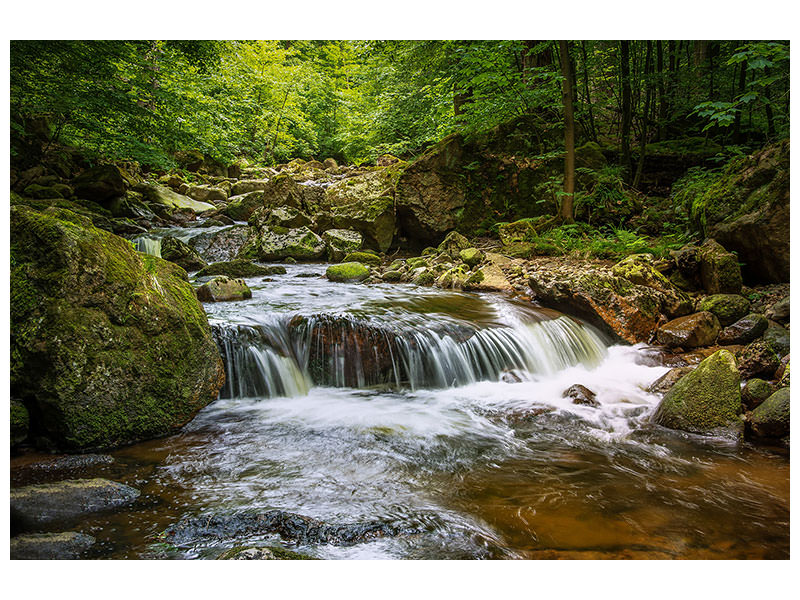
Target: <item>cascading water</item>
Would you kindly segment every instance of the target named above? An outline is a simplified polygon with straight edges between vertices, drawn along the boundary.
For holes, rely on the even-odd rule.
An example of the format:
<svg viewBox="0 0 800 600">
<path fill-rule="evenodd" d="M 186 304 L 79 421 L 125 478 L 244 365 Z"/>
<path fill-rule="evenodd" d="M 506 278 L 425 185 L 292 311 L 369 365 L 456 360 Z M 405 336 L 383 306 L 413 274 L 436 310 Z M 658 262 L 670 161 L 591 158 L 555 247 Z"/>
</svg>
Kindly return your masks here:
<svg viewBox="0 0 800 600">
<path fill-rule="evenodd" d="M 137 251 L 157 257 L 161 257 L 161 239 L 145 236 L 141 236 L 133 239 Z"/>
</svg>

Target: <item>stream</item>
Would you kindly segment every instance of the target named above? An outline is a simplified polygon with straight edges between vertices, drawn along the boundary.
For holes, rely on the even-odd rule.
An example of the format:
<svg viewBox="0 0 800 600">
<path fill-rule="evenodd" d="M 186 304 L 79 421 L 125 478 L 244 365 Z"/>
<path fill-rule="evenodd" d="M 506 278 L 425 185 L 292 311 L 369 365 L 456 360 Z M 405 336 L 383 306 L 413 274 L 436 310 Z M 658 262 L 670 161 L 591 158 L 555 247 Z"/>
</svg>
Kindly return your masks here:
<svg viewBox="0 0 800 600">
<path fill-rule="evenodd" d="M 287 274 L 249 280 L 252 300 L 204 305 L 226 365 L 227 381 L 218 399 L 200 412 L 178 435 L 117 450 L 115 464 L 98 467 L 95 473 L 141 488 L 143 498 L 130 510 L 85 520 L 81 529 L 97 537 L 99 556 L 115 558 L 213 558 L 232 545 L 282 544 L 288 548 L 324 559 L 609 558 L 789 558 L 789 457 L 783 453 L 660 429 L 648 421 L 659 399 L 645 389 L 669 369 L 659 365 L 652 347 L 611 345 L 600 333 L 573 318 L 498 294 L 477 294 L 406 285 L 333 284 L 324 279 L 325 265 L 286 265 Z M 181 518 L 278 509 L 336 524 L 387 522 L 400 524 L 400 533 L 348 545 L 291 542 L 269 532 L 230 539 L 201 539 L 179 544 L 169 543 L 158 535 Z M 575 404 L 561 394 L 575 383 L 595 391 L 599 407 Z"/>
</svg>

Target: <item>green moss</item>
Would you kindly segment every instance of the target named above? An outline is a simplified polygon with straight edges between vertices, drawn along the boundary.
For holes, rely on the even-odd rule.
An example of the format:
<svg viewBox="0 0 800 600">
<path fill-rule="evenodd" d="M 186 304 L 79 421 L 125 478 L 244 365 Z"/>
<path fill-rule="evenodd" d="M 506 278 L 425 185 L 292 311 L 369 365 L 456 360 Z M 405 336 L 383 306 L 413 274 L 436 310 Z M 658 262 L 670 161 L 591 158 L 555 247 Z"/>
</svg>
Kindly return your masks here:
<svg viewBox="0 0 800 600">
<path fill-rule="evenodd" d="M 432 284 L 436 281 L 436 277 L 433 271 L 429 269 L 426 269 L 414 277 L 413 282 L 418 285 L 425 286 L 434 285 Z"/>
<path fill-rule="evenodd" d="M 351 252 L 344 257 L 343 262 L 357 262 L 369 265 L 376 266 L 380 265 L 382 261 L 380 257 L 372 253 L 360 251 L 355 252 Z"/>
<path fill-rule="evenodd" d="M 789 434 L 790 426 L 790 388 L 784 387 L 774 393 L 757 407 L 752 413 L 750 423 L 755 434 L 759 437 L 768 437 L 779 438 Z"/>
<path fill-rule="evenodd" d="M 236 259 L 236 260 L 213 263 L 205 267 L 196 273 L 195 277 L 222 275 L 234 278 L 244 278 L 282 274 L 286 273 L 285 267 L 276 265 L 265 267 L 256 264 L 248 260 Z"/>
<path fill-rule="evenodd" d="M 747 314 L 750 307 L 750 302 L 745 297 L 735 294 L 716 294 L 705 297 L 697 306 L 697 311 L 708 311 L 715 315 L 723 326 L 730 325 Z"/>
<path fill-rule="evenodd" d="M 465 283 L 466 286 L 475 285 L 479 284 L 485 280 L 485 276 L 482 270 L 478 269 L 468 277 Z"/>
<path fill-rule="evenodd" d="M 410 269 L 415 269 L 421 267 L 427 267 L 429 263 L 427 258 L 423 257 L 413 257 L 406 260 L 406 263 Z"/>
<path fill-rule="evenodd" d="M 330 281 L 339 282 L 355 282 L 362 281 L 368 277 L 370 272 L 368 267 L 358 262 L 347 262 L 329 266 L 326 271 L 326 276 Z"/>
<path fill-rule="evenodd" d="M 476 248 L 469 248 L 460 251 L 459 256 L 462 261 L 471 267 L 478 265 L 484 258 L 484 253 Z"/>
<path fill-rule="evenodd" d="M 385 271 L 381 277 L 382 281 L 391 282 L 397 282 L 401 280 L 403 275 L 402 271 L 393 270 Z"/>
</svg>

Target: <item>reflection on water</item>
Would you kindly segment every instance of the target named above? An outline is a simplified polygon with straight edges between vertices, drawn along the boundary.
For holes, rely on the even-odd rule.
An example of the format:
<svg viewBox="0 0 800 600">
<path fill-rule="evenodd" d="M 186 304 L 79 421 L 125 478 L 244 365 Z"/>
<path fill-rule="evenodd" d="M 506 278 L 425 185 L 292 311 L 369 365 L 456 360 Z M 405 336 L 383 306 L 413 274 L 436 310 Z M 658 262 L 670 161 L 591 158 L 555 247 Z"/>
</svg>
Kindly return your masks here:
<svg viewBox="0 0 800 600">
<path fill-rule="evenodd" d="M 422 533 L 378 540 L 349 547 L 301 546 L 295 549 L 323 558 L 789 558 L 789 457 L 719 440 L 704 440 L 656 428 L 647 419 L 659 399 L 644 390 L 667 369 L 637 364 L 644 347 L 603 348 L 601 355 L 575 354 L 553 368 L 528 370 L 520 383 L 504 383 L 493 371 L 452 386 L 379 386 L 368 389 L 314 384 L 288 394 L 232 394 L 209 405 L 179 435 L 115 451 L 116 464 L 97 467 L 92 473 L 127 482 L 143 490 L 143 501 L 133 510 L 84 522 L 80 527 L 103 542 L 97 555 L 114 557 L 211 558 L 235 543 L 267 543 L 281 540 L 270 535 L 174 548 L 162 543 L 157 535 L 184 515 L 208 515 L 246 509 L 280 509 L 339 524 L 387 519 L 413 523 Z M 293 278 L 310 268 L 304 264 L 269 282 L 253 280 L 254 298 L 247 302 L 207 306 L 212 323 L 225 326 L 271 324 L 287 315 L 346 314 L 377 324 L 416 324 L 422 314 L 432 326 L 469 324 L 476 331 L 526 328 L 559 317 L 493 296 L 462 294 L 408 286 L 330 285 L 324 280 Z M 596 392 L 600 408 L 572 404 L 561 392 L 577 382 Z M 547 355 L 559 354 L 560 337 L 541 343 Z"/>
</svg>

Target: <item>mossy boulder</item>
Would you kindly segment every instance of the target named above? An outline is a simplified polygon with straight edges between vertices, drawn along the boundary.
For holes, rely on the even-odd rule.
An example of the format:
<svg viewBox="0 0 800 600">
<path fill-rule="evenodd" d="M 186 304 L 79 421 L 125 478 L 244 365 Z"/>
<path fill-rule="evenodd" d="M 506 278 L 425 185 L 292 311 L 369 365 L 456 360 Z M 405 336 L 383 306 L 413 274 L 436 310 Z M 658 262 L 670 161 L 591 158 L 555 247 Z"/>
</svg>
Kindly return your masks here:
<svg viewBox="0 0 800 600">
<path fill-rule="evenodd" d="M 656 336 L 658 343 L 670 347 L 691 348 L 710 345 L 714 343 L 721 329 L 718 319 L 711 312 L 700 312 L 672 320 L 659 327 Z"/>
<path fill-rule="evenodd" d="M 436 280 L 436 276 L 433 270 L 424 267 L 420 267 L 414 271 L 412 281 L 414 284 L 422 286 L 428 286 L 433 285 Z"/>
<path fill-rule="evenodd" d="M 204 260 L 210 263 L 234 260 L 250 236 L 251 231 L 250 227 L 243 225 L 234 225 L 217 231 L 202 233 L 190 239 L 189 244 Z"/>
<path fill-rule="evenodd" d="M 731 345 L 735 344 L 740 345 L 750 343 L 762 335 L 768 329 L 768 320 L 763 315 L 755 313 L 750 313 L 722 330 L 718 337 L 717 343 L 721 345 Z"/>
<path fill-rule="evenodd" d="M 165 259 L 178 265 L 188 271 L 194 271 L 204 268 L 207 264 L 197 252 L 190 246 L 184 242 L 176 238 L 169 236 L 165 236 L 161 241 L 161 258 Z"/>
<path fill-rule="evenodd" d="M 452 260 L 458 260 L 460 252 L 471 247 L 472 245 L 466 237 L 456 231 L 451 231 L 439 245 L 437 249 L 439 253 L 442 253 L 446 255 Z"/>
<path fill-rule="evenodd" d="M 31 184 L 24 189 L 23 194 L 28 197 L 36 199 L 61 198 L 66 196 L 54 186 L 46 186 L 38 184 Z"/>
<path fill-rule="evenodd" d="M 22 443 L 27 438 L 29 429 L 29 416 L 26 406 L 20 401 L 15 399 L 11 399 L 10 404 L 10 442 L 12 447 Z"/>
<path fill-rule="evenodd" d="M 301 211 L 292 207 L 278 207 L 270 208 L 262 207 L 255 210 L 248 220 L 248 222 L 251 226 L 258 227 L 272 226 L 273 227 L 282 227 L 291 229 L 306 226 L 310 226 L 312 222 L 311 218 Z"/>
<path fill-rule="evenodd" d="M 363 238 L 361 234 L 355 231 L 343 229 L 331 229 L 326 231 L 322 234 L 322 238 L 325 242 L 327 247 L 327 259 L 333 262 L 341 262 L 347 254 L 359 250 L 363 242 Z"/>
<path fill-rule="evenodd" d="M 373 253 L 356 251 L 358 252 L 351 252 L 344 257 L 343 262 L 357 262 L 368 265 L 377 266 L 381 264 L 381 258 Z"/>
<path fill-rule="evenodd" d="M 736 255 L 729 252 L 713 239 L 707 239 L 698 250 L 698 255 L 700 266 L 700 279 L 703 288 L 711 294 L 740 294 L 742 286 L 742 279 L 741 270 Z"/>
<path fill-rule="evenodd" d="M 459 258 L 466 264 L 471 267 L 475 267 L 483 261 L 485 255 L 482 251 L 476 248 L 467 248 L 459 252 Z"/>
<path fill-rule="evenodd" d="M 335 228 L 355 230 L 363 236 L 363 245 L 382 252 L 386 252 L 392 244 L 396 223 L 394 203 L 391 197 L 382 197 L 338 206 L 332 206 L 330 210 L 330 221 Z"/>
<path fill-rule="evenodd" d="M 286 268 L 279 265 L 262 266 L 254 263 L 248 260 L 240 259 L 235 260 L 213 263 L 200 270 L 195 277 L 215 276 L 222 275 L 232 278 L 247 278 L 263 276 L 267 276 L 286 273 Z"/>
<path fill-rule="evenodd" d="M 264 206 L 263 198 L 264 194 L 262 189 L 230 197 L 226 207 L 222 213 L 235 221 L 248 221 L 253 213 L 259 208 Z"/>
<path fill-rule="evenodd" d="M 701 362 L 696 369 L 682 377 L 665 395 L 655 412 L 653 418 L 654 422 L 665 427 L 693 433 L 739 437 L 743 431 L 744 424 L 740 416 L 742 412 L 742 404 L 740 390 L 740 378 L 734 356 L 726 350 L 720 350 Z"/>
<path fill-rule="evenodd" d="M 382 280 L 390 283 L 399 282 L 403 277 L 403 272 L 396 270 L 388 270 L 381 275 Z"/>
<path fill-rule="evenodd" d="M 763 338 L 759 338 L 741 349 L 736 355 L 739 368 L 743 378 L 762 377 L 768 379 L 772 379 L 780 365 L 780 357 L 775 351 Z"/>
<path fill-rule="evenodd" d="M 186 191 L 185 195 L 195 200 L 206 203 L 216 204 L 228 201 L 228 192 L 222 187 L 218 187 L 207 185 L 190 185 Z"/>
<path fill-rule="evenodd" d="M 215 205 L 205 202 L 201 202 L 184 195 L 178 193 L 167 187 L 152 183 L 145 182 L 137 185 L 134 189 L 141 194 L 156 212 L 159 212 L 158 207 L 160 207 L 160 212 L 164 212 L 171 213 L 177 210 L 188 210 L 195 213 L 201 213 L 216 209 Z"/>
<path fill-rule="evenodd" d="M 440 275 L 436 281 L 436 285 L 444 289 L 462 289 L 470 274 L 468 267 L 464 265 L 458 265 L 447 270 Z"/>
<path fill-rule="evenodd" d="M 306 227 L 289 229 L 277 226 L 252 227 L 248 240 L 241 249 L 237 257 L 265 261 L 283 260 L 290 257 L 296 260 L 314 260 L 322 258 L 325 254 L 326 246 L 322 238 Z"/>
<path fill-rule="evenodd" d="M 490 263 L 474 270 L 464 282 L 462 287 L 466 290 L 479 291 L 498 291 L 511 292 L 513 288 L 502 270 L 498 265 Z"/>
<path fill-rule="evenodd" d="M 326 271 L 326 276 L 330 281 L 337 282 L 358 282 L 362 281 L 368 277 L 370 272 L 368 267 L 358 262 L 346 262 L 329 266 Z"/>
<path fill-rule="evenodd" d="M 10 559 L 15 560 L 61 560 L 80 559 L 96 543 L 96 539 L 92 536 L 77 532 L 60 532 L 58 533 L 39 533 L 19 535 L 12 537 L 10 543 Z"/>
<path fill-rule="evenodd" d="M 234 182 L 231 188 L 231 197 L 239 196 L 258 191 L 258 192 L 262 192 L 268 187 L 269 179 L 246 179 Z"/>
<path fill-rule="evenodd" d="M 124 195 L 126 191 L 134 182 L 129 174 L 113 164 L 102 164 L 87 170 L 82 173 L 73 180 L 72 185 L 76 196 L 103 204 L 116 197 Z"/>
<path fill-rule="evenodd" d="M 205 314 L 182 268 L 165 260 L 136 252 L 130 242 L 92 226 L 89 220 L 69 211 L 51 208 L 42 213 L 23 206 L 11 207 L 11 391 L 29 408 L 32 433 L 67 451 L 114 447 L 174 432 L 216 397 L 224 379 L 223 365 Z"/>
<path fill-rule="evenodd" d="M 749 424 L 752 431 L 757 438 L 781 438 L 788 435 L 790 430 L 790 388 L 786 387 L 776 391 L 760 404 L 750 415 Z"/>
<path fill-rule="evenodd" d="M 649 254 L 637 254 L 626 257 L 612 267 L 611 271 L 613 275 L 627 280 L 634 284 L 649 287 L 661 292 L 663 298 L 661 309 L 667 316 L 672 318 L 686 315 L 692 311 L 692 303 L 689 297 L 670 282 L 668 278 L 655 268 L 654 257 Z"/>
<path fill-rule="evenodd" d="M 745 410 L 753 410 L 765 400 L 772 395 L 775 390 L 773 385 L 763 379 L 755 378 L 746 382 L 742 390 L 742 399 Z"/>
<path fill-rule="evenodd" d="M 199 300 L 206 302 L 240 301 L 248 299 L 252 297 L 252 292 L 243 279 L 237 278 L 230 278 L 226 276 L 218 276 L 201 285 L 197 289 L 197 296 Z"/>
<path fill-rule="evenodd" d="M 748 314 L 750 303 L 748 299 L 738 294 L 715 294 L 706 297 L 700 301 L 697 307 L 698 311 L 707 311 L 712 313 L 719 319 L 721 326 L 728 326 Z"/>
</svg>

